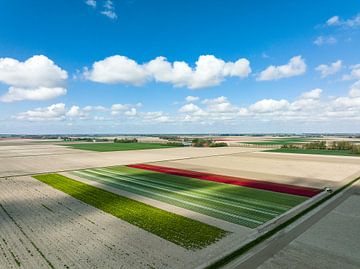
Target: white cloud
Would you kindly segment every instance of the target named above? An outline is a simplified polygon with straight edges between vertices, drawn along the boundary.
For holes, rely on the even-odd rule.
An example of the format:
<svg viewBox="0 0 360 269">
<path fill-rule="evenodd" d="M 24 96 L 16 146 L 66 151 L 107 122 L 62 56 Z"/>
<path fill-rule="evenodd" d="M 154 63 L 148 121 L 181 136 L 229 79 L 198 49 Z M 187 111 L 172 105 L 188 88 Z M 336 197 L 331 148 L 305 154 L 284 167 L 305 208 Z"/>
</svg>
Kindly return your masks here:
<svg viewBox="0 0 360 269">
<path fill-rule="evenodd" d="M 358 64 L 350 66 L 350 70 L 351 70 L 350 74 L 347 74 L 343 76 L 343 80 L 349 80 L 356 79 L 360 79 L 360 64 Z"/>
<path fill-rule="evenodd" d="M 288 101 L 283 99 L 281 100 L 268 99 L 264 99 L 255 103 L 248 108 L 253 112 L 263 113 L 270 112 L 279 111 L 277 110 L 282 110 L 285 108 L 289 107 L 289 103 Z"/>
<path fill-rule="evenodd" d="M 37 55 L 30 58 L 23 62 L 10 58 L 0 58 L 0 82 L 17 87 L 27 87 L 31 88 L 42 86 L 49 87 L 53 87 L 57 86 L 64 81 L 67 77 L 67 72 L 63 70 L 59 67 L 51 60 L 45 56 L 41 55 Z"/>
<path fill-rule="evenodd" d="M 271 65 L 261 72 L 257 79 L 262 81 L 271 80 L 277 80 L 282 78 L 286 78 L 296 76 L 298 76 L 306 72 L 306 68 L 307 68 L 305 61 L 303 60 L 301 56 L 296 56 L 291 58 L 287 64 L 279 66 L 275 66 Z"/>
<path fill-rule="evenodd" d="M 225 96 L 220 96 L 220 97 L 212 99 L 206 99 L 202 102 L 207 105 L 207 111 L 211 112 L 220 113 L 225 113 L 234 112 L 238 109 L 232 105 Z"/>
<path fill-rule="evenodd" d="M 336 25 L 339 24 L 340 20 L 339 16 L 334 16 L 330 18 L 329 18 L 326 23 L 328 26 Z"/>
<path fill-rule="evenodd" d="M 104 112 L 108 110 L 106 107 L 102 106 L 87 106 L 82 109 L 87 112 L 93 111 L 97 111 Z"/>
<path fill-rule="evenodd" d="M 186 102 L 195 102 L 199 100 L 199 97 L 195 96 L 188 96 L 185 98 Z"/>
<path fill-rule="evenodd" d="M 118 83 L 131 84 L 136 85 L 140 85 L 146 82 L 147 78 L 147 73 L 143 66 L 139 65 L 134 61 L 124 56 L 115 55 L 115 56 L 108 57 L 103 60 L 94 63 L 91 71 L 86 70 L 84 73 L 85 77 L 90 80 L 96 82 L 113 84 Z"/>
<path fill-rule="evenodd" d="M 126 116 L 133 116 L 137 115 L 137 111 L 136 108 L 132 107 L 134 108 L 132 108 L 124 113 Z"/>
<path fill-rule="evenodd" d="M 360 80 L 356 82 L 352 85 L 351 85 L 349 93 L 349 96 L 353 98 L 357 98 L 360 97 Z"/>
<path fill-rule="evenodd" d="M 158 82 L 170 83 L 177 87 L 186 87 L 192 89 L 215 86 L 220 84 L 226 77 L 238 77 L 243 78 L 248 76 L 251 71 L 250 64 L 247 59 L 240 59 L 235 62 L 226 62 L 211 55 L 203 55 L 199 57 L 195 64 L 195 68 L 191 68 L 186 62 L 182 62 L 176 61 L 172 63 L 167 61 L 166 57 L 158 57 L 148 63 L 140 64 L 136 63 L 135 61 L 124 56 L 115 55 L 94 63 L 91 70 L 85 70 L 84 74 L 86 78 L 92 81 L 104 83 L 119 83 L 130 84 L 139 86 L 148 81 L 154 80 Z"/>
<path fill-rule="evenodd" d="M 316 99 L 320 98 L 322 91 L 322 89 L 317 88 L 308 92 L 304 92 L 300 97 L 302 98 L 300 99 Z"/>
<path fill-rule="evenodd" d="M 65 118 L 66 109 L 65 108 L 65 104 L 61 103 L 57 103 L 59 104 L 54 104 L 44 108 L 37 108 L 34 110 L 29 110 L 25 112 L 21 113 L 19 113 L 16 117 L 16 119 L 20 120 L 33 121 L 51 121 L 64 120 Z"/>
<path fill-rule="evenodd" d="M 68 112 L 66 112 L 66 116 L 69 116 L 71 118 L 78 118 L 85 119 L 88 115 L 87 113 L 78 106 L 72 106 Z"/>
<path fill-rule="evenodd" d="M 113 1 L 109 0 L 106 0 L 103 6 L 104 8 L 104 10 L 100 13 L 106 16 L 111 19 L 117 19 L 117 15 L 115 11 L 114 4 L 113 6 Z"/>
<path fill-rule="evenodd" d="M 117 18 L 117 14 L 112 10 L 103 10 L 105 11 L 101 11 L 101 15 L 102 14 L 110 18 L 111 19 L 115 19 Z"/>
<path fill-rule="evenodd" d="M 342 61 L 340 60 L 337 61 L 330 64 L 331 65 L 322 64 L 316 67 L 315 70 L 320 72 L 321 73 L 321 77 L 324 78 L 330 75 L 331 75 L 335 74 L 341 70 L 342 66 Z"/>
<path fill-rule="evenodd" d="M 198 113 L 203 111 L 196 105 L 192 103 L 188 103 L 190 104 L 187 104 L 183 106 L 179 109 L 179 112 L 186 113 Z"/>
<path fill-rule="evenodd" d="M 326 25 L 329 26 L 341 26 L 345 27 L 354 28 L 360 26 L 360 13 L 355 16 L 349 19 L 343 20 L 345 19 L 342 19 L 338 16 L 334 16 L 327 20 Z"/>
<path fill-rule="evenodd" d="M 3 102 L 12 102 L 26 100 L 36 101 L 40 101 L 52 99 L 66 94 L 67 90 L 64 88 L 57 87 L 53 88 L 41 87 L 34 89 L 30 89 L 18 88 L 10 87 L 7 93 L 4 95 L 0 97 L 0 101 Z"/>
<path fill-rule="evenodd" d="M 96 4 L 96 0 L 86 0 L 85 3 L 90 6 L 95 8 L 97 3 Z"/>
<path fill-rule="evenodd" d="M 331 45 L 337 43 L 337 39 L 335 37 L 331 36 L 318 36 L 314 41 L 313 43 L 318 46 L 327 45 Z"/>
<path fill-rule="evenodd" d="M 9 102 L 25 100 L 46 100 L 66 94 L 66 90 L 63 86 L 68 76 L 66 71 L 62 69 L 51 60 L 45 56 L 41 55 L 36 55 L 23 62 L 10 58 L 0 58 L 0 82 L 5 84 L 10 85 L 9 90 L 5 95 L 1 97 L 1 101 Z"/>
</svg>

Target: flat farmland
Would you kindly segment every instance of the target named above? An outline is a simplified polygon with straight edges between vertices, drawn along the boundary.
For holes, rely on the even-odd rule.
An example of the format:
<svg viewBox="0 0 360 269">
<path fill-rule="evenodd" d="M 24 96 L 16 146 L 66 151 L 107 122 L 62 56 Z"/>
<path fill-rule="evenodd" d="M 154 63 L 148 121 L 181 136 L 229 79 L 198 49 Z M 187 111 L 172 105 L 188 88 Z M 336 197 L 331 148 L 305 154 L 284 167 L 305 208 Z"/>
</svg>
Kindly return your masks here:
<svg viewBox="0 0 360 269">
<path fill-rule="evenodd" d="M 265 152 L 245 152 L 213 157 L 212 156 L 189 159 L 177 160 L 173 160 L 149 163 L 155 165 L 211 173 L 261 180 L 266 180 L 272 182 L 318 188 L 330 187 L 337 188 L 343 185 L 349 180 L 353 179 L 360 176 L 360 158 L 341 156 L 305 155 Z"/>
<path fill-rule="evenodd" d="M 322 189 L 326 186 L 339 186 L 360 173 L 360 159 L 349 157 L 304 155 L 264 152 L 259 148 L 228 147 L 224 148 L 164 148 L 106 152 L 76 149 L 49 143 L 30 143 L 20 141 L 16 143 L 7 142 L 0 147 L 0 268 L 195 268 L 234 249 L 259 235 L 259 231 L 265 231 L 272 220 L 307 201 L 311 195 L 289 193 L 288 189 Z M 169 167 L 169 170 L 155 171 L 144 168 L 153 166 Z M 190 173 L 173 174 L 184 170 Z M 239 182 L 234 182 L 232 177 L 238 178 Z"/>
<path fill-rule="evenodd" d="M 253 231 L 245 227 L 227 234 L 204 248 L 196 248 L 191 250 L 165 239 L 128 222 L 69 195 L 29 176 L 0 179 L 0 268 L 160 268 L 193 268 L 203 263 L 210 257 L 215 257 L 223 252 L 226 248 L 235 246 Z M 184 233 L 190 232 L 188 225 L 184 225 L 182 229 Z M 214 230 L 221 231 L 218 227 Z M 173 220 L 172 225 L 176 224 Z"/>
<path fill-rule="evenodd" d="M 220 183 L 200 180 L 193 178 L 171 175 L 133 168 L 121 166 L 122 167 L 114 167 L 94 169 L 89 169 L 71 172 L 72 174 L 129 192 L 144 196 L 203 214 L 247 227 L 251 228 L 255 228 L 276 217 L 307 199 L 306 197 L 275 192 Z"/>
<path fill-rule="evenodd" d="M 78 143 L 60 144 L 63 146 L 69 147 L 74 149 L 83 150 L 95 151 L 100 152 L 123 151 L 135 150 L 154 149 L 170 148 L 179 147 L 179 146 L 172 145 L 161 143 L 146 143 L 140 142 L 142 143 Z"/>
</svg>

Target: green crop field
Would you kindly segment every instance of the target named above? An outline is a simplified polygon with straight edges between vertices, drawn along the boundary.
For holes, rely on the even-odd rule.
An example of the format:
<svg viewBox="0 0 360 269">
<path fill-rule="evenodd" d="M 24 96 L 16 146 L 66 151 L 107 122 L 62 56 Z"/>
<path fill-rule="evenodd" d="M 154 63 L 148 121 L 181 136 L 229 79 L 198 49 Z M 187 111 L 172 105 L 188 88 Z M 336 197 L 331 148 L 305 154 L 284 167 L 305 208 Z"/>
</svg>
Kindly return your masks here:
<svg viewBox="0 0 360 269">
<path fill-rule="evenodd" d="M 61 144 L 61 145 L 70 147 L 75 149 L 86 150 L 102 152 L 118 151 L 139 150 L 150 149 L 154 149 L 169 148 L 176 147 L 178 146 L 156 143 L 77 143 L 75 144 Z"/>
<path fill-rule="evenodd" d="M 283 213 L 307 199 L 304 197 L 238 186 L 214 182 L 179 176 L 165 174 L 139 169 L 120 166 L 105 168 L 80 170 L 72 173 L 75 175 L 123 190 L 134 193 L 190 210 L 230 222 L 242 225 L 250 228 L 254 228 Z"/>
<path fill-rule="evenodd" d="M 312 141 L 307 138 L 281 138 L 277 139 L 274 139 L 265 141 L 253 142 L 243 142 L 241 143 L 256 145 L 283 145 L 290 144 L 307 142 L 311 142 Z"/>
<path fill-rule="evenodd" d="M 110 192 L 69 178 L 58 174 L 46 174 L 33 176 L 36 179 L 70 195 L 77 199 L 126 221 L 156 235 L 181 246 L 188 249 L 199 249 L 215 242 L 226 235 L 228 232 L 201 222 L 163 210 L 154 207 Z"/>
<path fill-rule="evenodd" d="M 277 152 L 286 153 L 305 154 L 309 154 L 328 155 L 349 156 L 360 157 L 360 154 L 355 154 L 353 153 L 349 150 L 331 150 L 311 149 L 291 149 L 281 148 L 279 149 L 268 150 L 265 152 Z"/>
</svg>

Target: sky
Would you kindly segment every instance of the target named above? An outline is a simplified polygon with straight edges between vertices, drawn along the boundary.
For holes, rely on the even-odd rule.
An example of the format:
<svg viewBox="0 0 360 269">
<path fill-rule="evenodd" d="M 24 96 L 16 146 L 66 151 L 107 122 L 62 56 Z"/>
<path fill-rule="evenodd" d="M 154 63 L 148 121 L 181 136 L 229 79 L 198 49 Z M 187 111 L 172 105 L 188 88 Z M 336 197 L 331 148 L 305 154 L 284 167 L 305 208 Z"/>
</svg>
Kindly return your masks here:
<svg viewBox="0 0 360 269">
<path fill-rule="evenodd" d="M 211 0 L 111 0 L 2 0 L 0 4 L 0 134 L 165 133 L 360 133 L 360 1 L 350 0 L 309 1 Z"/>
</svg>

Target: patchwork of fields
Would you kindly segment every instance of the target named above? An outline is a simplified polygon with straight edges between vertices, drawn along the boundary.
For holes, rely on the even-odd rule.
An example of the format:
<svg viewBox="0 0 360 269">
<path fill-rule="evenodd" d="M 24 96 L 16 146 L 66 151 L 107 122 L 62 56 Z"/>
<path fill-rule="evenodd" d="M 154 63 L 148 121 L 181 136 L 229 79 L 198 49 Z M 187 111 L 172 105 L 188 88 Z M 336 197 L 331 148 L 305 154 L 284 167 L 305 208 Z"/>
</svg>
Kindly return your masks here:
<svg viewBox="0 0 360 269">
<path fill-rule="evenodd" d="M 74 149 L 93 151 L 101 152 L 122 151 L 134 150 L 155 149 L 167 148 L 180 147 L 177 145 L 166 144 L 156 143 L 74 143 L 70 144 L 60 144 Z"/>
<path fill-rule="evenodd" d="M 166 174 L 134 168 L 121 166 L 115 167 L 81 170 L 72 172 L 74 175 L 98 182 L 102 184 L 140 195 L 206 215 L 250 228 L 255 228 L 287 211 L 307 199 L 307 197 L 276 192 L 221 183 L 201 180 L 193 178 Z"/>
</svg>

